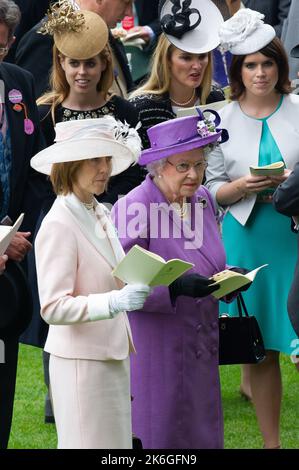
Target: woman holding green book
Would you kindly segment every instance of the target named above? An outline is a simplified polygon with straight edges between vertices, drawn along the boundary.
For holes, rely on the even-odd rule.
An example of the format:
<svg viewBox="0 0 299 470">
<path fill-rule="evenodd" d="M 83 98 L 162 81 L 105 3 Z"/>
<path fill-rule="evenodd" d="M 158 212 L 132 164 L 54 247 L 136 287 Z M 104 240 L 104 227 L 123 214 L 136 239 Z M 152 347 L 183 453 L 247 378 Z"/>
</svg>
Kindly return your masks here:
<svg viewBox="0 0 299 470">
<path fill-rule="evenodd" d="M 223 447 L 223 425 L 218 367 L 218 301 L 212 294 L 218 292 L 212 276 L 226 268 L 226 258 L 217 223 L 213 199 L 207 189 L 201 185 L 206 165 L 205 157 L 210 146 L 217 143 L 221 135 L 221 130 L 206 122 L 200 112 L 200 116 L 179 118 L 160 123 L 148 130 L 151 147 L 143 151 L 139 163 L 147 166 L 149 173 L 143 183 L 118 201 L 112 211 L 120 242 L 127 253 L 135 243 L 167 260 L 178 259 L 191 263 L 194 267 L 167 287 L 163 286 L 154 287 L 141 312 L 131 312 L 129 318 L 136 344 L 137 355 L 131 361 L 132 387 L 132 420 L 133 430 L 141 439 L 145 448 L 192 449 Z"/>
<path fill-rule="evenodd" d="M 294 350 L 291 341 L 297 337 L 287 316 L 287 296 L 295 265 L 296 239 L 289 229 L 289 221 L 274 211 L 271 202 L 275 187 L 285 180 L 299 158 L 299 127 L 298 123 L 299 107 L 299 97 L 290 93 L 287 56 L 272 27 L 263 23 L 261 14 L 249 9 L 242 9 L 222 26 L 219 33 L 223 45 L 234 54 L 230 71 L 232 102 L 220 111 L 221 118 L 230 135 L 230 141 L 211 153 L 206 174 L 207 180 L 206 184 L 220 205 L 227 209 L 223 224 L 223 237 L 229 263 L 252 268 L 266 263 L 270 266 L 262 272 L 249 294 L 244 294 L 248 310 L 257 317 L 267 352 L 267 359 L 260 364 L 243 367 L 244 376 L 240 391 L 248 396 L 252 395 L 265 448 L 276 448 L 280 447 L 279 426 L 282 389 L 279 359 L 280 351 L 290 355 Z M 249 166 L 264 166 L 283 161 L 285 168 L 281 175 L 268 175 L 252 176 Z M 232 304 L 229 309 L 230 314 L 237 314 L 237 306 Z M 284 256 L 280 256 L 282 243 L 284 247 Z"/>
</svg>

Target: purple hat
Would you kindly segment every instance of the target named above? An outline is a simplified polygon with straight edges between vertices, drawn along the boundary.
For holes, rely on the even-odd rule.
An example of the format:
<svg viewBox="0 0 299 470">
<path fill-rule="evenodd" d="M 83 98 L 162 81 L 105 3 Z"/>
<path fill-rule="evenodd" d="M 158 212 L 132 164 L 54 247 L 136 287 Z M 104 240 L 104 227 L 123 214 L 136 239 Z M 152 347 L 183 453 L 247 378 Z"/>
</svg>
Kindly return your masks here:
<svg viewBox="0 0 299 470">
<path fill-rule="evenodd" d="M 178 118 L 169 120 L 156 125 L 148 129 L 147 133 L 150 141 L 151 147 L 142 152 L 138 162 L 141 165 L 146 165 L 152 162 L 172 155 L 177 154 L 197 148 L 203 147 L 213 143 L 217 143 L 221 139 L 221 143 L 228 139 L 228 132 L 224 129 L 216 129 L 220 122 L 220 118 L 217 112 L 207 109 L 203 112 L 198 108 L 196 108 L 198 115 Z M 204 117 L 204 113 L 209 113 L 215 115 L 215 120 L 213 121 Z"/>
</svg>

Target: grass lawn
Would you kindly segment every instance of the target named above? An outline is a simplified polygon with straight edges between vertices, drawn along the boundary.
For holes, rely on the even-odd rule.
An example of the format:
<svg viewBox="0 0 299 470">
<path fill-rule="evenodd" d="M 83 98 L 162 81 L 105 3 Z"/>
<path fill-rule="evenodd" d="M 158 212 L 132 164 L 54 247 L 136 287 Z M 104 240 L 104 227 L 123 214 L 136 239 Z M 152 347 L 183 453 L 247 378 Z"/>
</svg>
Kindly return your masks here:
<svg viewBox="0 0 299 470">
<path fill-rule="evenodd" d="M 22 449 L 51 449 L 56 447 L 56 437 L 55 426 L 51 424 L 44 424 L 44 416 L 43 412 L 45 391 L 43 380 L 42 359 L 42 351 L 36 348 L 20 345 L 19 361 L 13 424 L 9 445 L 9 448 Z M 261 449 L 262 441 L 257 427 L 255 415 L 251 404 L 245 401 L 238 393 L 240 377 L 240 368 L 236 366 L 221 366 L 221 375 L 225 430 L 225 447 L 229 449 L 254 448 Z M 282 409 L 281 432 L 282 447 L 290 449 L 299 448 L 299 406 L 298 401 L 299 377 L 295 367 L 286 356 L 282 356 L 282 368 L 284 393 Z"/>
</svg>

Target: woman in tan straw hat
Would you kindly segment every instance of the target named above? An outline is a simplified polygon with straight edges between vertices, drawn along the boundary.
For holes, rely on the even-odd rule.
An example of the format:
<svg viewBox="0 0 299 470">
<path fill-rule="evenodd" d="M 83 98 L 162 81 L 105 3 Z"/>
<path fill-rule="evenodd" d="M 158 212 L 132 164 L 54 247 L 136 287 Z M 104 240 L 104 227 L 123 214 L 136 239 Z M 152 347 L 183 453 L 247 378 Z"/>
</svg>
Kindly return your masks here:
<svg viewBox="0 0 299 470">
<path fill-rule="evenodd" d="M 129 355 L 134 349 L 126 311 L 141 309 L 150 289 L 144 285 L 133 284 L 125 286 L 113 277 L 112 270 L 124 256 L 123 251 L 105 206 L 97 202 L 94 196 L 103 193 L 110 175 L 118 174 L 135 161 L 140 153 L 140 138 L 135 130 L 109 116 L 103 118 L 79 120 L 58 123 L 56 127 L 56 143 L 37 154 L 30 162 L 35 170 L 50 175 L 54 190 L 58 197 L 43 221 L 35 241 L 36 261 L 42 318 L 50 325 L 45 349 L 50 355 L 50 373 L 51 391 L 58 437 L 58 448 L 85 448 L 105 449 L 132 448 L 130 382 Z"/>
</svg>

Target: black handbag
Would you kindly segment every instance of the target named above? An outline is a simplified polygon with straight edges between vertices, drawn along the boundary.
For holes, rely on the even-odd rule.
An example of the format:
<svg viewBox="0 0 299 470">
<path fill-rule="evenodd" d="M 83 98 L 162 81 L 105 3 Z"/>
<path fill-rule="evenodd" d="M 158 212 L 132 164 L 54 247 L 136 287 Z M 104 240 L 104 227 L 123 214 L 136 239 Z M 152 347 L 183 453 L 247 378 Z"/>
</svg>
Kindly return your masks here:
<svg viewBox="0 0 299 470">
<path fill-rule="evenodd" d="M 219 365 L 236 364 L 251 364 L 258 363 L 264 360 L 266 356 L 264 346 L 262 335 L 257 321 L 254 316 L 249 316 L 247 310 L 244 300 L 241 294 L 238 294 L 237 301 L 239 316 L 235 317 L 232 317 L 225 315 L 219 317 Z"/>
</svg>

